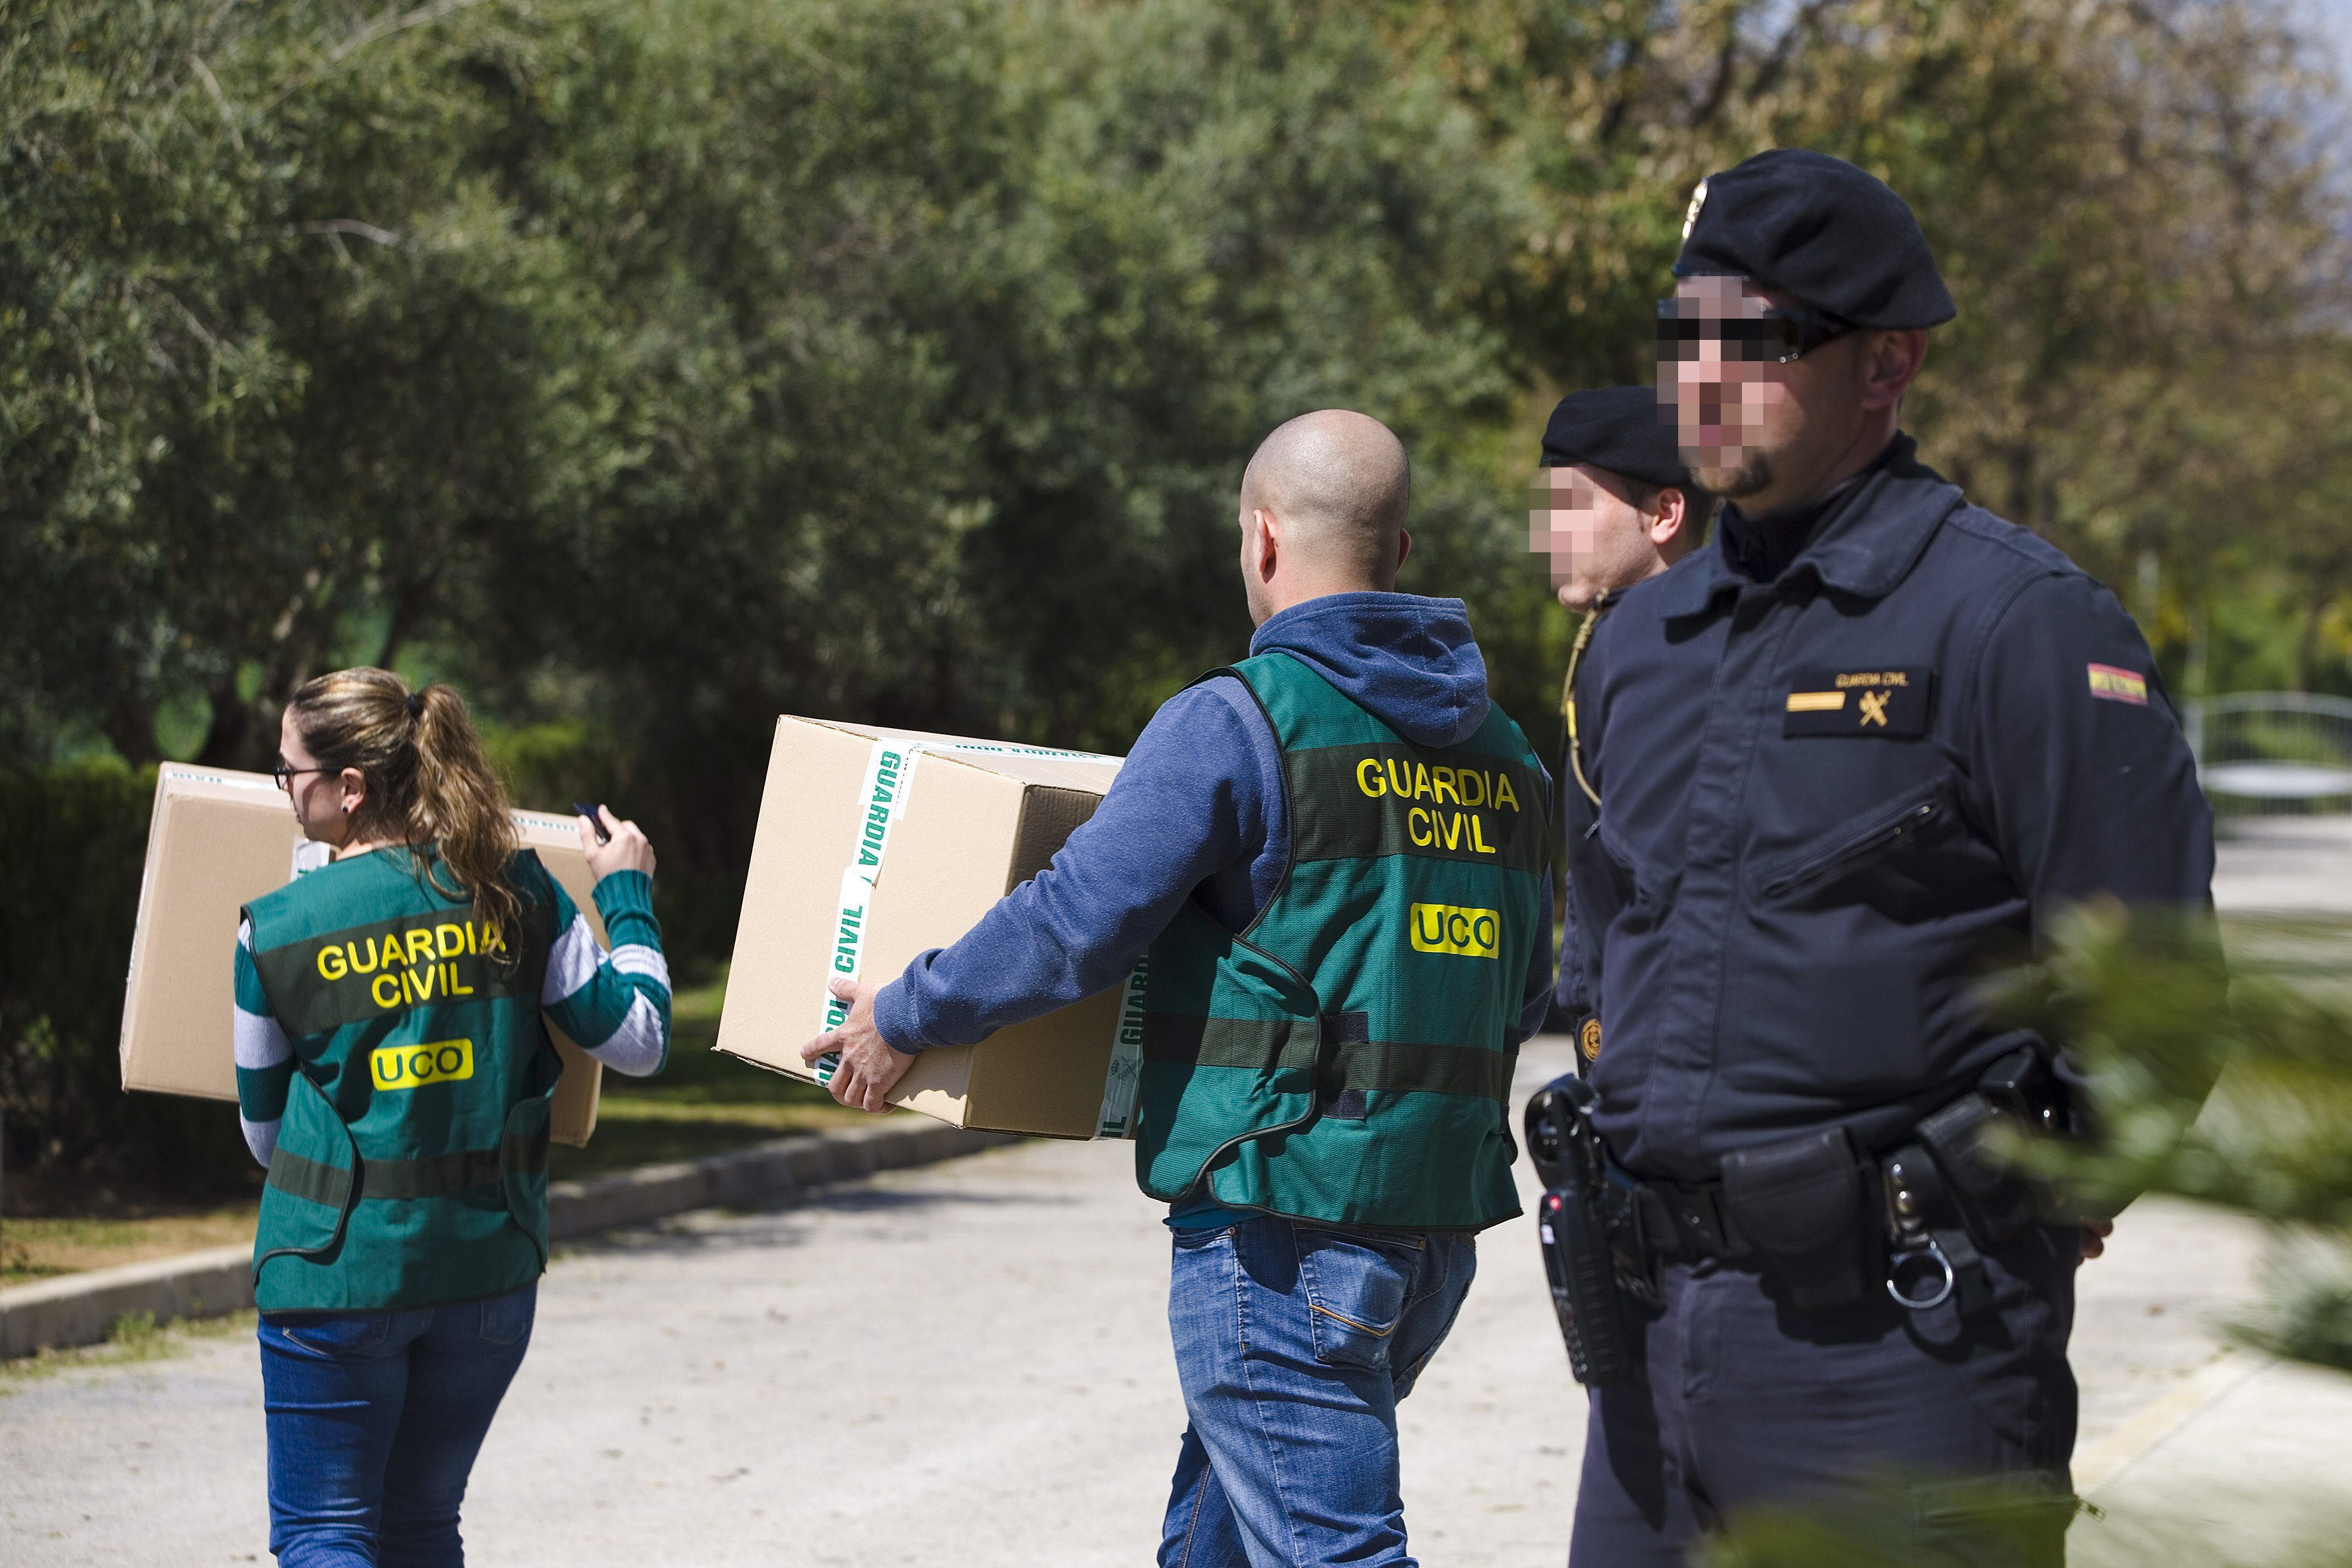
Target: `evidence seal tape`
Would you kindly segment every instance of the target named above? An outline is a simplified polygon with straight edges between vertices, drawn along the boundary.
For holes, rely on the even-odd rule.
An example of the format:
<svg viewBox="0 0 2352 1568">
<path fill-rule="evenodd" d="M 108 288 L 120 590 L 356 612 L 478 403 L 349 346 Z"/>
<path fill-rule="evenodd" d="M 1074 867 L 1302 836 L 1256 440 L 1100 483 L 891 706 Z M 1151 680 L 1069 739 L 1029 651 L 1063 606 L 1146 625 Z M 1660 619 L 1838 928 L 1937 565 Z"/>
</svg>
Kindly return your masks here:
<svg viewBox="0 0 2352 1568">
<path fill-rule="evenodd" d="M 1149 954 L 1138 961 L 1123 985 L 1096 1137 L 1106 1139 L 1133 1139 L 1137 1131 L 1135 1113 L 1143 1054 L 1145 1001 L 1148 984 Z"/>
<path fill-rule="evenodd" d="M 853 981 L 859 978 L 872 891 L 879 874 L 891 828 L 903 815 L 918 752 L 914 743 L 883 740 L 873 742 L 864 773 L 859 798 L 866 804 L 852 859 L 841 877 L 838 897 L 835 940 L 827 974 Z M 848 1006 L 827 991 L 824 997 L 820 1033 L 831 1032 L 845 1019 Z M 828 1085 L 839 1064 L 839 1053 L 831 1051 L 818 1058 L 814 1065 L 816 1082 Z"/>
</svg>

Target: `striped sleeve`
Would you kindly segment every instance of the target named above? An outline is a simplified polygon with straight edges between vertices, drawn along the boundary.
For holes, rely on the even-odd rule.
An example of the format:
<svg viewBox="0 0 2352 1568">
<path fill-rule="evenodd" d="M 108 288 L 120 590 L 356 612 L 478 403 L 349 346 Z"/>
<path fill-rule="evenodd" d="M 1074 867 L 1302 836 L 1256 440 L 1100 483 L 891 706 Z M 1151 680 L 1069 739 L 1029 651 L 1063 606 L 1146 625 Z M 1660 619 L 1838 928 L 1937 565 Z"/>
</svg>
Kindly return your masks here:
<svg viewBox="0 0 2352 1568">
<path fill-rule="evenodd" d="M 235 961 L 234 1048 L 241 1127 L 251 1152 L 263 1166 L 270 1164 L 295 1067 L 290 1041 L 272 1014 L 252 955 L 250 921 L 241 921 Z"/>
<path fill-rule="evenodd" d="M 671 1026 L 671 985 L 651 900 L 650 879 L 641 872 L 624 869 L 598 880 L 593 895 L 614 946 L 608 954 L 599 946 L 587 921 L 557 887 L 559 931 L 550 955 L 541 1001 L 549 1016 L 573 1040 L 610 1068 L 632 1076 L 650 1076 L 666 1065 Z"/>
</svg>

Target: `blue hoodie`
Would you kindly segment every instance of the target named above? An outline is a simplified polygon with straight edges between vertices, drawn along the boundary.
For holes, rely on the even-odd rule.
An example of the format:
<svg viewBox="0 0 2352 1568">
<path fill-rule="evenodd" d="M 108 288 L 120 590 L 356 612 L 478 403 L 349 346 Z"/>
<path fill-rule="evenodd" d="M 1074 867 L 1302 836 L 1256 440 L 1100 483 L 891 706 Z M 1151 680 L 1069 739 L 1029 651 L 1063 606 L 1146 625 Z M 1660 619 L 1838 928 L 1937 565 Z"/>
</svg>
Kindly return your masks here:
<svg viewBox="0 0 2352 1568">
<path fill-rule="evenodd" d="M 887 1044 L 901 1051 L 977 1043 L 991 1034 L 1118 984 L 1190 896 L 1229 930 L 1244 929 L 1280 885 L 1289 850 L 1278 746 L 1265 716 L 1240 680 L 1223 676 L 1188 688 L 1165 703 L 1148 724 L 1093 817 L 1075 830 L 1047 868 L 1004 897 L 953 946 L 921 952 L 875 997 L 875 1022 Z M 1313 598 L 1268 618 L 1251 640 L 1252 656 L 1278 650 L 1300 660 L 1408 741 L 1447 747 L 1469 738 L 1489 711 L 1486 669 L 1460 600 L 1363 591 Z M 1520 1025 L 1506 1040 L 1512 1048 L 1543 1025 L 1550 1000 L 1551 958 L 1548 942 L 1537 942 Z M 1543 920 L 1550 919 L 1548 879 Z"/>
</svg>

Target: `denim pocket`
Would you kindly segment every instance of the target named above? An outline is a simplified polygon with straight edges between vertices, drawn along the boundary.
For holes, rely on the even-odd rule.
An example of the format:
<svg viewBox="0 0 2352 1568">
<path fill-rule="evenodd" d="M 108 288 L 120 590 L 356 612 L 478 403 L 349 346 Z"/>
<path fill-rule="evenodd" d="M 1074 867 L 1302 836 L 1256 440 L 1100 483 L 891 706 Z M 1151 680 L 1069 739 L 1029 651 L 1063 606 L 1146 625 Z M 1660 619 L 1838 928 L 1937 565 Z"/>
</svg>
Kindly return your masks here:
<svg viewBox="0 0 2352 1568">
<path fill-rule="evenodd" d="M 1307 1299 L 1316 1361 L 1329 1365 L 1380 1369 L 1388 1364 L 1391 1339 L 1405 1310 L 1412 1281 L 1418 1271 L 1424 1249 L 1420 1238 L 1376 1239 L 1366 1235 L 1296 1226 L 1299 1279 Z"/>
<path fill-rule="evenodd" d="M 280 1336 L 301 1349 L 330 1356 L 364 1356 L 380 1348 L 388 1337 L 394 1313 L 389 1310 L 295 1318 L 278 1317 L 266 1320 Z"/>
<path fill-rule="evenodd" d="M 512 1345 L 529 1335 L 534 1322 L 536 1289 L 535 1285 L 499 1296 L 487 1299 L 478 1303 L 480 1318 L 479 1334 L 483 1342 L 500 1346 Z"/>
</svg>

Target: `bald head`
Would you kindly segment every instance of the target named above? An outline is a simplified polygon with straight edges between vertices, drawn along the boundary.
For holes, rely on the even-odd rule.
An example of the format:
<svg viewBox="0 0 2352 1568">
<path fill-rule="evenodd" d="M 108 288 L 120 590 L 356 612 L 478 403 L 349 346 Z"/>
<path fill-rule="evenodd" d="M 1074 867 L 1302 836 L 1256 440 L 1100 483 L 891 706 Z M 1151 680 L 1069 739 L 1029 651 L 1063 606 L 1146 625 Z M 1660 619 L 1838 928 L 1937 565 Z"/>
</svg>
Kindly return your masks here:
<svg viewBox="0 0 2352 1568">
<path fill-rule="evenodd" d="M 1239 501 L 1244 519 L 1261 510 L 1282 524 L 1287 548 L 1316 575 L 1390 586 L 1394 581 L 1399 537 L 1408 513 L 1410 478 L 1406 454 L 1399 439 L 1380 421 L 1354 412 L 1329 408 L 1294 418 L 1275 430 L 1259 447 L 1245 470 Z"/>
</svg>

